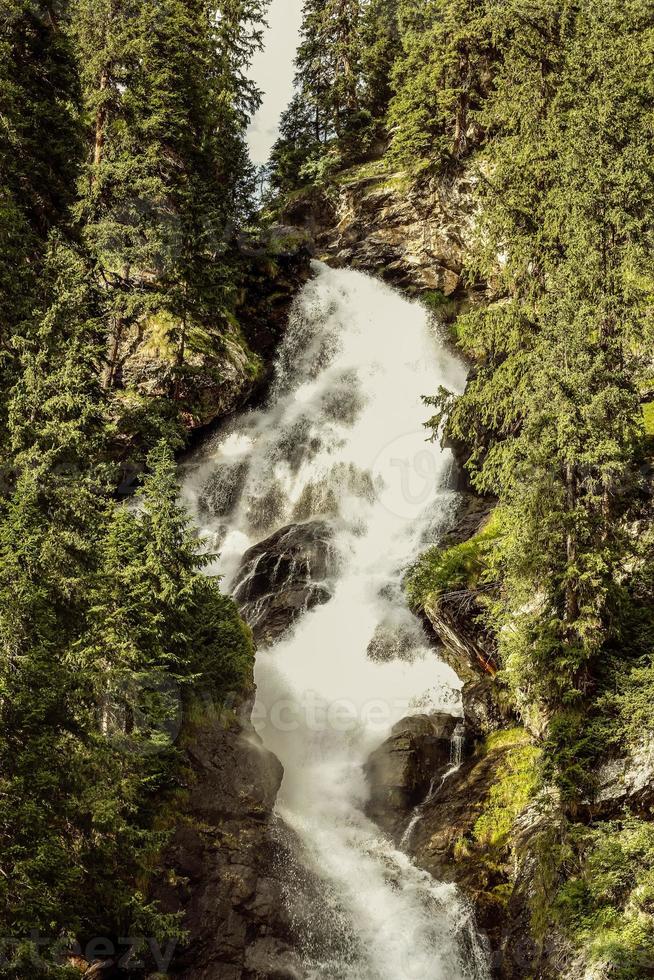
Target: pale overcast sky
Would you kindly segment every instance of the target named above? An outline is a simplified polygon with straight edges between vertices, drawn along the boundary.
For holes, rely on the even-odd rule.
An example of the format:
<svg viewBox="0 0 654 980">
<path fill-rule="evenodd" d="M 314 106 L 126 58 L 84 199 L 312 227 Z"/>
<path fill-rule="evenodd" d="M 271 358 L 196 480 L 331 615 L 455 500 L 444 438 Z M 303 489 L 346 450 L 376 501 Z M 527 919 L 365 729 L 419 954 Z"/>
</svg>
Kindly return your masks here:
<svg viewBox="0 0 654 980">
<path fill-rule="evenodd" d="M 269 28 L 265 38 L 265 50 L 256 56 L 252 70 L 253 77 L 264 94 L 263 105 L 253 120 L 248 136 L 253 161 L 258 164 L 266 163 L 276 137 L 280 114 L 289 103 L 292 93 L 292 84 L 294 73 L 293 63 L 298 42 L 301 14 L 302 0 L 272 0 L 268 15 Z"/>
</svg>

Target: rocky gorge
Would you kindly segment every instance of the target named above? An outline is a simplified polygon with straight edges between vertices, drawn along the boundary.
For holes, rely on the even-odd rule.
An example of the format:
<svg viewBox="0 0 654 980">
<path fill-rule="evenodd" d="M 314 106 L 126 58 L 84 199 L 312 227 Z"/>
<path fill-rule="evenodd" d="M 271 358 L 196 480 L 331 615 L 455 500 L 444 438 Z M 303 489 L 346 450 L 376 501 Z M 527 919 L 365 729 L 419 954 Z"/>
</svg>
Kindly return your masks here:
<svg viewBox="0 0 654 980">
<path fill-rule="evenodd" d="M 455 883 L 472 906 L 490 957 L 492 977 L 517 979 L 586 976 L 584 963 L 574 962 L 564 937 L 551 935 L 545 944 L 533 931 L 534 896 L 542 887 L 538 854 L 560 818 L 555 797 L 535 799 L 528 786 L 523 796 L 510 800 L 508 830 L 493 832 L 508 781 L 528 781 L 538 749 L 496 678 L 497 664 L 493 642 L 479 625 L 479 598 L 474 591 L 436 597 L 422 606 L 420 634 L 463 681 L 460 710 L 409 714 L 394 723 L 391 734 L 368 755 L 363 766 L 367 788 L 366 815 L 436 881 Z M 298 949 L 320 928 L 306 921 L 307 908 L 322 888 L 298 862 L 296 833 L 273 808 L 283 774 L 278 759 L 261 746 L 248 718 L 249 704 L 239 719 L 191 731 L 187 747 L 192 783 L 168 859 L 169 877 L 183 884 L 165 886 L 166 908 L 183 911 L 190 941 L 177 961 L 176 975 L 197 980 L 260 980 L 308 976 Z M 330 266 L 362 269 L 412 296 L 420 296 L 445 324 L 483 296 L 481 287 L 464 280 L 465 246 L 472 219 L 469 178 L 406 192 L 400 175 L 345 175 L 331 189 L 298 195 L 283 211 L 283 225 L 300 227 L 299 239 Z M 331 602 L 340 566 L 333 521 L 339 485 L 353 489 L 341 480 L 317 493 L 314 485 L 295 506 L 294 521 L 272 527 L 243 554 L 231 585 L 262 649 L 283 639 L 306 612 Z M 612 817 L 626 804 L 651 813 L 654 768 L 646 746 L 640 759 L 617 758 L 607 766 L 601 794 L 588 804 L 591 813 Z M 471 540 L 487 523 L 495 502 L 476 496 L 459 479 L 448 523 L 437 541 L 443 550 Z M 293 905 L 283 885 L 295 861 L 294 881 L 303 881 L 304 906 Z M 392 649 L 402 649 L 402 630 L 415 627 L 394 627 Z M 365 497 L 371 490 L 359 478 L 355 495 Z M 242 491 L 242 482 L 223 512 L 225 517 Z"/>
</svg>

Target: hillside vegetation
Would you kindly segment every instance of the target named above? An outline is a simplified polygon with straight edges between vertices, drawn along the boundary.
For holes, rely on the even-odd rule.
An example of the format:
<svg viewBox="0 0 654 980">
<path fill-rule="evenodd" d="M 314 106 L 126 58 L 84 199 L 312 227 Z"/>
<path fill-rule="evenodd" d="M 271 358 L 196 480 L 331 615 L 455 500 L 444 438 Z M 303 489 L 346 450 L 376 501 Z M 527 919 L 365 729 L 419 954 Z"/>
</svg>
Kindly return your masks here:
<svg viewBox="0 0 654 980">
<path fill-rule="evenodd" d="M 465 171 L 475 177 L 477 213 L 467 272 L 467 283 L 485 288 L 485 301 L 458 318 L 450 333 L 474 366 L 465 394 L 423 392 L 433 413 L 427 428 L 457 448 L 474 490 L 499 500 L 498 517 L 471 541 L 427 553 L 408 577 L 409 597 L 418 609 L 435 597 L 472 589 L 483 606 L 483 627 L 494 639 L 500 670 L 497 682 L 538 735 L 540 777 L 557 803 L 549 824 L 558 846 L 543 847 L 539 858 L 544 900 L 533 905 L 534 931 L 544 938 L 554 926 L 565 934 L 571 949 L 613 978 L 649 977 L 654 964 L 654 921 L 647 893 L 651 809 L 623 810 L 619 799 L 608 822 L 591 822 L 604 762 L 647 750 L 654 735 L 654 639 L 651 424 L 654 224 L 654 11 L 644 0 L 432 0 L 327 2 L 306 4 L 295 97 L 286 114 L 271 165 L 276 193 L 338 183 L 342 172 L 381 179 L 401 169 L 416 189 Z M 630 870 L 637 851 L 644 875 Z"/>
<path fill-rule="evenodd" d="M 201 573 L 209 558 L 199 555 L 195 533 L 178 507 L 174 450 L 181 445 L 183 393 L 206 355 L 214 372 L 222 371 L 224 345 L 238 335 L 235 313 L 246 269 L 232 236 L 250 220 L 252 173 L 245 145 L 245 128 L 260 96 L 247 79 L 248 64 L 259 43 L 263 4 L 250 0 L 211 3 L 170 0 L 5 0 L 0 27 L 0 454 L 0 925 L 0 975 L 17 979 L 77 975 L 66 954 L 97 936 L 171 936 L 180 930 L 176 919 L 162 913 L 147 896 L 149 873 L 166 841 L 157 814 L 182 777 L 174 738 L 182 710 L 199 687 L 216 703 L 251 686 L 253 647 L 250 633 L 215 580 Z M 159 355 L 155 391 L 127 378 L 127 360 L 142 341 Z M 114 498 L 124 475 L 119 466 L 132 453 L 138 470 L 146 469 L 138 506 L 128 510 Z"/>
<path fill-rule="evenodd" d="M 457 847 L 502 872 L 499 899 L 511 914 L 511 882 L 525 855 L 515 827 L 527 815 L 539 814 L 529 846 L 528 930 L 535 950 L 524 975 L 642 980 L 654 973 L 654 710 L 653 349 L 654 265 L 654 8 L 644 0 L 305 0 L 295 90 L 272 154 L 262 216 L 254 202 L 255 176 L 246 148 L 247 125 L 261 98 L 248 73 L 261 42 L 266 0 L 5 0 L 0 30 L 0 745 L 0 976 L 18 980 L 77 976 L 66 954 L 95 936 L 176 936 L 179 918 L 163 913 L 147 893 L 185 773 L 174 735 L 181 707 L 195 706 L 199 690 L 217 707 L 252 692 L 252 636 L 216 580 L 201 573 L 209 562 L 179 506 L 174 456 L 188 431 L 221 414 L 206 405 L 234 365 L 252 383 L 266 370 L 253 344 L 252 307 L 264 293 L 266 330 L 284 243 L 261 245 L 262 225 L 295 197 L 360 180 L 378 181 L 399 196 L 469 174 L 475 197 L 465 283 L 484 296 L 448 327 L 472 368 L 465 393 L 419 392 L 425 399 L 426 436 L 455 446 L 471 488 L 499 502 L 491 521 L 469 541 L 427 552 L 406 579 L 414 608 L 457 591 L 476 592 L 476 609 L 500 670 L 492 683 L 522 725 L 488 737 L 509 740 L 506 761 L 472 831 Z M 606 772 L 636 766 L 639 792 L 606 795 Z M 425 299 L 436 318 L 455 318 L 457 302 L 434 290 Z M 143 473 L 132 508 L 117 501 L 127 470 Z"/>
</svg>

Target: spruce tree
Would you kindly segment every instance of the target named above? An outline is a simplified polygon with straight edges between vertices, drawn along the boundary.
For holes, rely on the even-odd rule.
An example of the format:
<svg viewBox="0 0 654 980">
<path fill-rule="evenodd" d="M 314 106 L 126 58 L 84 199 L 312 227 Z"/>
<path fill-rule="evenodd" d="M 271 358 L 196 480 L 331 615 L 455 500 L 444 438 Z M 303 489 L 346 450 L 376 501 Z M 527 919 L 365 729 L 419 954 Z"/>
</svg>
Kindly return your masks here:
<svg viewBox="0 0 654 980">
<path fill-rule="evenodd" d="M 297 74 L 296 85 L 312 107 L 315 137 L 321 143 L 334 136 L 342 138 L 350 132 L 360 108 L 360 54 L 359 43 L 360 9 L 358 0 L 328 0 L 321 2 L 306 0 L 304 5 L 301 38 L 296 60 Z"/>
<path fill-rule="evenodd" d="M 399 5 L 399 20 L 403 51 L 394 66 L 393 81 L 396 92 L 389 109 L 389 126 L 393 134 L 392 153 L 397 162 L 413 168 L 432 163 L 438 166 L 463 159 L 481 138 L 478 116 L 488 83 L 493 56 L 486 0 L 421 0 L 417 3 L 407 1 Z"/>
<path fill-rule="evenodd" d="M 245 217 L 253 176 L 244 143 L 246 125 L 260 98 L 245 72 L 260 41 L 261 0 L 227 0 L 209 7 L 201 0 L 169 0 L 139 4 L 108 0 L 102 5 L 79 0 L 76 28 L 94 150 L 82 186 L 80 217 L 101 278 L 106 287 L 108 337 L 104 382 L 108 389 L 122 385 L 121 368 L 132 346 L 154 330 L 170 353 L 170 394 L 177 395 L 189 353 L 220 349 L 220 336 L 227 322 L 237 276 L 230 248 L 236 224 Z"/>
<path fill-rule="evenodd" d="M 316 133 L 315 114 L 304 93 L 296 91 L 289 105 L 282 115 L 279 128 L 279 135 L 272 148 L 269 164 L 270 182 L 272 188 L 283 193 L 294 190 L 309 180 L 307 164 L 319 158 L 322 151 L 322 143 Z"/>
<path fill-rule="evenodd" d="M 65 246 L 53 247 L 47 267 L 57 298 L 21 351 L 21 376 L 12 394 L 8 416 L 15 484 L 0 526 L 0 590 L 2 597 L 0 620 L 0 686 L 2 801 L 2 853 L 11 871 L 1 887 L 5 934 L 21 936 L 31 929 L 75 928 L 84 899 L 74 900 L 84 878 L 85 775 L 93 723 L 87 673 L 74 669 L 74 645 L 84 627 L 87 581 L 92 572 L 106 504 L 106 483 L 101 464 L 105 422 L 95 374 L 96 347 L 92 303 L 85 284 L 83 264 Z"/>
<path fill-rule="evenodd" d="M 361 71 L 361 104 L 369 116 L 373 135 L 383 136 L 385 132 L 387 110 L 393 94 L 392 85 L 392 74 L 395 63 L 401 53 L 401 46 L 398 15 L 398 5 L 396 0 L 369 0 L 363 6 L 359 35 Z"/>
<path fill-rule="evenodd" d="M 549 4 L 537 13 L 515 0 L 509 31 L 504 11 L 495 28 L 502 45 L 503 63 L 496 74 L 496 94 L 488 106 L 487 124 L 497 129 L 483 169 L 478 269 L 492 281 L 495 303 L 461 320 L 463 343 L 481 364 L 464 397 L 449 403 L 448 432 L 470 446 L 469 470 L 477 487 L 500 495 L 507 527 L 499 555 L 504 593 L 494 609 L 505 670 L 515 690 L 551 717 L 552 758 L 564 793 L 574 799 L 588 788 L 589 770 L 584 771 L 583 720 L 623 594 L 623 572 L 631 547 L 624 528 L 633 507 L 641 429 L 638 382 L 648 363 L 650 282 L 632 271 L 651 267 L 653 242 L 649 215 L 654 187 L 650 119 L 654 96 L 648 64 L 652 48 L 652 15 L 638 1 L 618 10 L 616 4 Z"/>
<path fill-rule="evenodd" d="M 0 131 L 0 295 L 2 318 L 0 327 L 0 449 L 5 453 L 7 393 L 16 378 L 16 338 L 29 332 L 33 311 L 41 300 L 40 285 L 48 238 L 52 230 L 65 225 L 73 198 L 81 148 L 81 131 L 79 123 L 79 89 L 73 52 L 67 32 L 68 4 L 63 0 L 6 0 L 0 27 L 0 109 L 2 116 Z"/>
</svg>

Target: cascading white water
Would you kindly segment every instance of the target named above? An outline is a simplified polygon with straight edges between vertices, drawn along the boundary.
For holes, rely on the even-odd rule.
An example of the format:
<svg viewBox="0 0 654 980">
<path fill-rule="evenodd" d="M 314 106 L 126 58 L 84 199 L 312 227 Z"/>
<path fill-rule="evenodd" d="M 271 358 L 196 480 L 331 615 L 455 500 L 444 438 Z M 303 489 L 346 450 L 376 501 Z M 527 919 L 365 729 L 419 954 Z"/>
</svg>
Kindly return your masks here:
<svg viewBox="0 0 654 980">
<path fill-rule="evenodd" d="M 440 343 L 427 311 L 370 277 L 316 264 L 316 275 L 299 296 L 277 362 L 275 379 L 267 405 L 236 420 L 187 472 L 183 492 L 211 544 L 222 552 L 218 567 L 227 588 L 235 581 L 243 552 L 270 533 L 290 523 L 319 517 L 330 522 L 336 559 L 329 601 L 305 613 L 280 640 L 257 656 L 254 723 L 264 742 L 279 758 L 286 769 L 277 810 L 302 843 L 302 861 L 322 880 L 326 914 L 337 917 L 344 940 L 326 954 L 305 950 L 306 975 L 323 980 L 484 980 L 488 975 L 484 952 L 472 929 L 470 912 L 452 885 L 438 884 L 392 844 L 364 814 L 367 791 L 363 763 L 400 719 L 411 713 L 445 710 L 460 715 L 460 682 L 438 658 L 402 599 L 401 573 L 429 541 L 437 540 L 452 509 L 455 494 L 447 487 L 452 464 L 449 454 L 425 443 L 423 393 L 434 392 L 440 384 L 460 390 L 465 378 L 464 368 Z"/>
<path fill-rule="evenodd" d="M 415 828 L 422 819 L 426 809 L 439 794 L 448 779 L 460 769 L 463 759 L 463 750 L 465 742 L 465 726 L 463 722 L 458 722 L 451 737 L 450 746 L 450 764 L 448 769 L 441 774 L 436 775 L 432 780 L 428 791 L 423 801 L 416 806 L 404 832 L 400 840 L 400 849 L 406 849 L 410 846 Z"/>
</svg>

